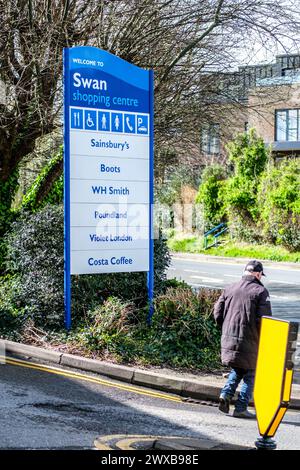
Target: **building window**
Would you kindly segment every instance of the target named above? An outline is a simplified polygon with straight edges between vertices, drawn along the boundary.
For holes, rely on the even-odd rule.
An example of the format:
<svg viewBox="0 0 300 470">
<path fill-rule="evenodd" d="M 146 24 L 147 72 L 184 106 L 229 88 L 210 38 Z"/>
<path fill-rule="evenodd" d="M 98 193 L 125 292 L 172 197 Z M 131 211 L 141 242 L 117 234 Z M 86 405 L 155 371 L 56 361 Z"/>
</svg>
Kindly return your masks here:
<svg viewBox="0 0 300 470">
<path fill-rule="evenodd" d="M 202 128 L 201 141 L 201 149 L 203 153 L 210 154 L 219 154 L 220 152 L 220 125 L 218 124 L 209 124 L 211 125 L 207 125 Z"/>
<path fill-rule="evenodd" d="M 286 110 L 280 110 L 276 111 L 275 121 L 276 129 L 276 138 L 275 136 L 276 141 L 300 141 L 300 109 L 290 109 Z"/>
</svg>

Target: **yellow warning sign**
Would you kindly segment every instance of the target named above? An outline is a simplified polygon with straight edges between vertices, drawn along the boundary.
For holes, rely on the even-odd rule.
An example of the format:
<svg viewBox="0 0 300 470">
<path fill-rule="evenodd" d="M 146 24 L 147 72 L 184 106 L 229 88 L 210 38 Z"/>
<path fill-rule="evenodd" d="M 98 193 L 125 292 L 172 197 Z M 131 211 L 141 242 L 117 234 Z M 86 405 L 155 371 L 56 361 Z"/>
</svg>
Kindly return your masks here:
<svg viewBox="0 0 300 470">
<path fill-rule="evenodd" d="M 254 388 L 254 400 L 259 431 L 263 437 L 273 437 L 288 407 L 290 398 L 293 375 L 293 361 L 292 356 L 295 350 L 295 343 L 297 336 L 298 324 L 280 320 L 270 317 L 263 317 L 261 321 L 261 329 Z"/>
</svg>

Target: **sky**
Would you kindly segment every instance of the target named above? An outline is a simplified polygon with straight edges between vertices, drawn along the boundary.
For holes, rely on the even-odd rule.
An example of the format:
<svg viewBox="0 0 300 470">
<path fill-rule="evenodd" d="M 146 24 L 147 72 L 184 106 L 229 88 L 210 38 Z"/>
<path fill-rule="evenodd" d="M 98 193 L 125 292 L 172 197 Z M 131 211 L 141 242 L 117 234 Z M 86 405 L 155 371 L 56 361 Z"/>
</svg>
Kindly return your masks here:
<svg viewBox="0 0 300 470">
<path fill-rule="evenodd" d="M 294 30 L 293 32 L 289 26 L 285 26 L 285 20 L 282 18 L 282 26 L 280 26 L 280 34 L 275 26 L 274 32 L 277 30 L 277 38 L 280 42 L 270 38 L 266 40 L 266 35 L 262 33 L 262 39 L 259 38 L 260 33 L 257 33 L 257 37 L 253 36 L 246 39 L 244 44 L 239 49 L 235 58 L 239 65 L 252 65 L 275 62 L 276 55 L 287 54 L 300 54 L 300 27 L 295 26 L 300 24 L 300 0 L 281 0 L 281 4 L 286 4 L 287 9 L 294 19 Z"/>
<path fill-rule="evenodd" d="M 300 54 L 300 47 L 295 47 L 295 44 L 293 44 L 289 41 L 285 40 L 283 46 L 279 44 L 270 44 L 266 47 L 257 42 L 250 46 L 242 53 L 239 54 L 239 61 L 244 65 L 252 65 L 264 63 L 268 63 L 275 62 L 276 55 L 287 54 Z M 298 45 L 300 46 L 300 40 Z"/>
</svg>

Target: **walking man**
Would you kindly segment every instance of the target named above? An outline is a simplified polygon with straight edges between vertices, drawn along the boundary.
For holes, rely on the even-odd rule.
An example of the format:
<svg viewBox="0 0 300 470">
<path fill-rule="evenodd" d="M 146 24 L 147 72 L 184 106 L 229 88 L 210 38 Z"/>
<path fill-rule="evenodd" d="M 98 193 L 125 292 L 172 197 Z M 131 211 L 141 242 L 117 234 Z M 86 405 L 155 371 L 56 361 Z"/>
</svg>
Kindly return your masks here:
<svg viewBox="0 0 300 470">
<path fill-rule="evenodd" d="M 238 282 L 227 287 L 223 292 L 214 307 L 214 317 L 218 325 L 222 328 L 221 347 L 221 358 L 223 364 L 232 367 L 226 384 L 222 389 L 219 400 L 219 411 L 229 414 L 230 403 L 240 382 L 243 381 L 233 414 L 234 417 L 251 419 L 256 417 L 246 409 L 253 393 L 255 371 L 258 348 L 260 319 L 263 316 L 272 316 L 269 292 L 264 286 L 261 281 L 262 276 L 265 276 L 262 263 L 256 260 L 252 260 L 247 263 L 242 279 Z"/>
</svg>

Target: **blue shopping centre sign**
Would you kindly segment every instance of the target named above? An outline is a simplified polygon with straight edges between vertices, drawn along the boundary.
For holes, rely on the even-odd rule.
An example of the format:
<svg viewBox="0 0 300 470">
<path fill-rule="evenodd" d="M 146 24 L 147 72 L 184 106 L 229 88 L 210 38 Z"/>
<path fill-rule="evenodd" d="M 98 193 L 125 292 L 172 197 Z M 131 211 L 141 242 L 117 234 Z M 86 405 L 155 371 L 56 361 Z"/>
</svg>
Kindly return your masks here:
<svg viewBox="0 0 300 470">
<path fill-rule="evenodd" d="M 150 306 L 153 298 L 153 98 L 153 72 L 142 69 L 107 52 L 93 47 L 76 47 L 64 49 L 64 189 L 65 220 L 65 308 L 67 329 L 71 327 L 71 274 L 95 274 L 119 272 L 147 271 Z"/>
</svg>

